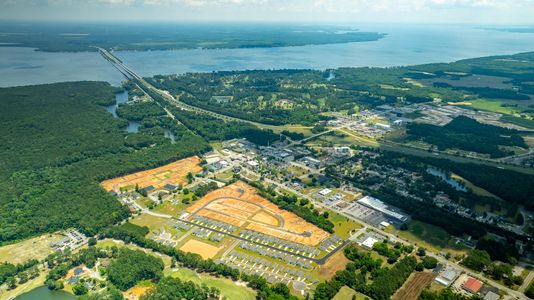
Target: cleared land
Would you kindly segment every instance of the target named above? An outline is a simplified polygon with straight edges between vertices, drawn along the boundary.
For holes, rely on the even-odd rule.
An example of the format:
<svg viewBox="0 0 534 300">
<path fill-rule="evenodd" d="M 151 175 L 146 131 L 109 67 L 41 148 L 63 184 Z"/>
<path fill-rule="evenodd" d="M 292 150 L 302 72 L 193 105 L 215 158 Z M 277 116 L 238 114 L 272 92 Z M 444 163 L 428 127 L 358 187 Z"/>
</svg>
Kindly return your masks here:
<svg viewBox="0 0 534 300">
<path fill-rule="evenodd" d="M 184 184 L 186 181 L 185 177 L 189 172 L 194 173 L 200 172 L 202 169 L 200 166 L 200 157 L 195 156 L 184 159 L 156 168 L 131 174 L 125 176 L 103 181 L 101 184 L 106 191 L 119 190 L 122 188 L 133 189 L 137 186 L 142 189 L 152 185 L 156 189 L 161 188 L 167 184 L 177 185 L 180 184 Z"/>
<path fill-rule="evenodd" d="M 50 254 L 53 253 L 53 249 L 50 247 L 50 243 L 58 240 L 62 238 L 62 236 L 57 234 L 53 234 L 51 235 L 45 235 L 37 237 L 6 246 L 0 247 L 0 262 L 7 262 L 15 264 L 21 263 L 26 261 L 30 259 L 35 259 L 39 260 L 43 259 Z"/>
<path fill-rule="evenodd" d="M 314 225 L 307 222 L 303 219 L 292 213 L 279 208 L 274 204 L 260 196 L 256 193 L 255 189 L 243 182 L 237 182 L 228 186 L 211 192 L 186 209 L 191 215 L 198 215 L 269 235 L 306 245 L 315 246 L 328 237 L 328 233 Z"/>
<path fill-rule="evenodd" d="M 123 293 L 124 298 L 130 300 L 136 300 L 140 299 L 142 295 L 143 295 L 149 290 L 153 287 L 149 285 L 144 285 L 146 286 L 135 286 L 128 290 L 124 292 Z"/>
<path fill-rule="evenodd" d="M 185 252 L 189 252 L 198 254 L 204 259 L 209 259 L 215 257 L 217 254 L 222 248 L 223 247 L 217 247 L 210 244 L 199 241 L 194 239 L 190 239 L 179 249 Z"/>
<path fill-rule="evenodd" d="M 434 280 L 435 274 L 431 272 L 416 272 L 418 273 L 413 273 L 410 277 L 398 291 L 393 295 L 392 300 L 416 300 L 424 289 L 427 286 Z"/>
<path fill-rule="evenodd" d="M 330 280 L 335 274 L 337 272 L 345 269 L 346 265 L 350 262 L 345 256 L 343 252 L 344 251 L 338 251 L 338 252 L 328 259 L 326 263 L 322 266 L 321 266 L 319 271 L 319 275 L 326 280 Z"/>
</svg>

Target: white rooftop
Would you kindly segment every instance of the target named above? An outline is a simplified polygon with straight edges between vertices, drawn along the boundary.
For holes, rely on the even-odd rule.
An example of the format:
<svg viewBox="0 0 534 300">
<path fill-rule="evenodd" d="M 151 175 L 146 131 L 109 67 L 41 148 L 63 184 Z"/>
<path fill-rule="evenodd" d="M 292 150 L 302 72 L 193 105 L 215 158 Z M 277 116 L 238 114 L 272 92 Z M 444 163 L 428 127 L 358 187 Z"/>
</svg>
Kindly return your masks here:
<svg viewBox="0 0 534 300">
<path fill-rule="evenodd" d="M 327 188 L 325 188 L 323 189 L 318 192 L 320 195 L 325 196 L 331 193 L 333 191 Z"/>
<path fill-rule="evenodd" d="M 372 249 L 375 243 L 380 242 L 375 238 L 373 237 L 369 237 L 363 241 L 362 244 L 364 246 L 370 249 Z"/>
</svg>

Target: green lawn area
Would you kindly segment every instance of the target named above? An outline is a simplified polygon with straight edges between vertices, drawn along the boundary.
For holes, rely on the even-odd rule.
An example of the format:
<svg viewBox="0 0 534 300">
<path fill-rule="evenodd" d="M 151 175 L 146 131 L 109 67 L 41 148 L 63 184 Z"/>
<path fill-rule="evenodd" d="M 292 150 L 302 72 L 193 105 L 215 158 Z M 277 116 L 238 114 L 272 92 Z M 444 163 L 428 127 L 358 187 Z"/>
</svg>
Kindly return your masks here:
<svg viewBox="0 0 534 300">
<path fill-rule="evenodd" d="M 179 269 L 166 273 L 165 275 L 174 277 L 180 279 L 184 281 L 191 281 L 197 284 L 205 284 L 209 287 L 213 287 L 217 288 L 221 291 L 222 295 L 228 299 L 251 300 L 255 299 L 256 292 L 251 289 L 247 287 L 238 285 L 234 282 L 228 279 L 224 278 L 217 278 L 209 275 L 199 274 L 192 270 L 184 268 L 179 268 Z"/>
<path fill-rule="evenodd" d="M 188 205 L 184 204 L 180 201 L 180 202 L 176 204 L 172 204 L 171 202 L 167 201 L 165 201 L 165 202 L 157 206 L 153 209 L 152 210 L 153 212 L 166 214 L 175 216 L 176 215 L 180 214 Z"/>
<path fill-rule="evenodd" d="M 360 300 L 369 299 L 369 298 L 362 294 L 357 292 L 350 288 L 344 285 L 334 297 L 333 300 L 349 300 L 353 299 L 353 296 L 355 296 L 355 299 Z"/>
<path fill-rule="evenodd" d="M 403 231 L 399 230 L 396 234 L 401 237 L 413 243 L 418 247 L 423 247 L 434 252 L 439 252 L 443 250 L 450 252 L 454 255 L 462 253 L 466 253 L 466 249 L 453 243 L 454 241 L 451 236 L 446 231 L 439 227 L 415 220 L 413 220 L 408 223 L 408 231 Z"/>
<path fill-rule="evenodd" d="M 461 105 L 461 107 L 468 108 L 483 110 L 487 111 L 500 113 L 510 115 L 521 112 L 516 108 L 514 107 L 505 107 L 501 106 L 502 102 L 498 101 L 494 101 L 478 99 L 477 100 L 469 101 L 472 105 Z"/>
<path fill-rule="evenodd" d="M 329 214 L 329 220 L 335 225 L 334 230 L 335 233 L 341 237 L 341 238 L 346 239 L 350 236 L 350 231 L 353 230 L 357 230 L 361 228 L 362 226 L 358 223 L 347 218 L 337 213 L 333 212 L 329 210 L 328 212 Z"/>
</svg>

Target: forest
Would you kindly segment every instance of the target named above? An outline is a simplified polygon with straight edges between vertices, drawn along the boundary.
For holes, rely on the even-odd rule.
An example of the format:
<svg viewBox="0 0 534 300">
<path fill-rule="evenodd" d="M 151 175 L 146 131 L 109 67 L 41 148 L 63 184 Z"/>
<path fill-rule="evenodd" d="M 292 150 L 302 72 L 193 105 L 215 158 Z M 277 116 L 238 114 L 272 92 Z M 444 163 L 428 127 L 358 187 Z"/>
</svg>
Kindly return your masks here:
<svg viewBox="0 0 534 300">
<path fill-rule="evenodd" d="M 185 23 L 181 22 L 141 24 L 130 22 L 86 22 L 80 23 L 62 22 L 12 22 L 3 21 L 0 24 L 5 32 L 18 32 L 22 34 L 0 36 L 0 43 L 13 43 L 20 46 L 36 48 L 41 51 L 54 52 L 62 52 L 97 51 L 94 46 L 116 50 L 133 50 L 137 51 L 156 50 L 194 49 L 199 48 L 213 49 L 232 48 L 260 48 L 327 44 L 375 41 L 385 37 L 383 33 L 358 31 L 346 26 L 325 25 L 307 26 L 292 24 L 285 25 L 260 23 L 243 26 L 239 23 Z M 75 32 L 79 34 L 63 34 L 66 32 Z"/>
<path fill-rule="evenodd" d="M 153 167 L 206 151 L 210 148 L 206 141 L 170 119 L 165 117 L 151 117 L 142 120 L 143 125 L 139 133 L 127 133 L 125 119 L 115 119 L 103 107 L 113 102 L 115 89 L 104 82 L 74 82 L 0 89 L 0 122 L 5 134 L 0 136 L 0 156 L 4 158 L 0 166 L 0 244 L 44 233 L 72 227 L 76 227 L 91 235 L 102 228 L 126 218 L 130 214 L 114 197 L 104 191 L 99 185 L 102 180 Z M 172 144 L 169 139 L 164 138 L 162 128 L 169 128 L 181 143 Z"/>
<path fill-rule="evenodd" d="M 204 114 L 200 114 L 195 112 L 185 111 L 173 106 L 169 108 L 178 120 L 188 128 L 209 141 L 223 141 L 238 138 L 245 138 L 249 141 L 261 146 L 266 146 L 278 140 L 279 136 L 275 134 L 270 130 L 264 130 L 260 129 L 256 126 L 249 123 L 233 121 L 223 121 L 220 119 Z M 220 126 L 222 122 L 225 126 Z"/>
<path fill-rule="evenodd" d="M 125 291 L 132 287 L 138 282 L 145 280 L 152 280 L 156 282 L 160 280 L 163 276 L 163 272 L 164 265 L 161 259 L 146 253 L 140 250 L 131 250 L 127 248 L 121 248 L 116 258 L 112 261 L 107 270 L 107 276 L 111 283 L 112 283 L 121 290 Z"/>
<path fill-rule="evenodd" d="M 441 126 L 419 123 L 410 123 L 407 127 L 408 139 L 421 139 L 429 144 L 436 145 L 439 150 L 452 149 L 458 149 L 480 153 L 489 154 L 491 158 L 497 158 L 510 155 L 513 155 L 513 151 L 505 151 L 499 146 L 504 146 L 528 148 L 523 138 L 519 135 L 519 131 L 481 123 L 471 118 L 463 116 L 458 116 L 446 125 Z"/>
</svg>

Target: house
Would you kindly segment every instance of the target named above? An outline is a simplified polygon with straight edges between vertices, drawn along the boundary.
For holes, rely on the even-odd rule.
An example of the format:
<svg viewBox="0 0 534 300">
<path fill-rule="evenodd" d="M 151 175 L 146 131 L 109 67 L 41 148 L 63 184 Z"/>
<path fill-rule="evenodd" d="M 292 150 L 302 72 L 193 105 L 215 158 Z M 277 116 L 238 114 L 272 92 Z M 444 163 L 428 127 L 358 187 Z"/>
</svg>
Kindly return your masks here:
<svg viewBox="0 0 534 300">
<path fill-rule="evenodd" d="M 449 267 L 448 267 L 437 277 L 436 277 L 435 281 L 440 284 L 445 286 L 449 286 L 458 276 L 458 271 Z"/>
<path fill-rule="evenodd" d="M 468 292 L 474 294 L 475 294 L 480 290 L 482 286 L 482 282 L 472 277 L 468 277 L 468 279 L 462 284 L 462 288 Z"/>
</svg>

